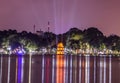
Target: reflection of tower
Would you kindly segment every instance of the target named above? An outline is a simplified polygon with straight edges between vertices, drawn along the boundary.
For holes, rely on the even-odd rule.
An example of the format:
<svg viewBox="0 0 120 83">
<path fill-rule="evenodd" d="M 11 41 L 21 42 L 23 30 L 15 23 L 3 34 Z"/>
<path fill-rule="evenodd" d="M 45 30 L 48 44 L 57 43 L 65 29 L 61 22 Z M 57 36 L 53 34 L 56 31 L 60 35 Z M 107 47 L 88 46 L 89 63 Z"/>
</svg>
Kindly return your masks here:
<svg viewBox="0 0 120 83">
<path fill-rule="evenodd" d="M 56 60 L 57 60 L 56 64 L 57 70 L 56 69 L 56 74 L 57 80 L 56 78 L 56 83 L 64 83 L 64 77 L 65 79 L 64 74 L 64 68 L 65 62 L 63 54 L 64 56 L 64 46 L 62 42 L 60 37 L 59 39 L 60 39 L 60 40 L 58 40 L 57 48 L 57 52 L 56 56 L 57 54 Z"/>
<path fill-rule="evenodd" d="M 65 69 L 64 71 L 65 64 L 65 60 L 63 55 L 57 55 L 56 60 L 57 60 L 56 63 L 56 83 L 64 83 L 65 75 L 64 76 Z"/>
</svg>

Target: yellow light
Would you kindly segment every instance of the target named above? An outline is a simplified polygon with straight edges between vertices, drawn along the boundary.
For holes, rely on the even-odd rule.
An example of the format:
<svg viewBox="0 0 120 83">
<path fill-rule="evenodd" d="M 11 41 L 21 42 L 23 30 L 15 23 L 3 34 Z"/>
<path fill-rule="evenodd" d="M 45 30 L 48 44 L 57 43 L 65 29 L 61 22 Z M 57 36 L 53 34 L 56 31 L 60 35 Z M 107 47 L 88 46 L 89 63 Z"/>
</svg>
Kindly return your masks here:
<svg viewBox="0 0 120 83">
<path fill-rule="evenodd" d="M 64 55 L 64 47 L 62 42 L 60 42 L 59 44 L 58 42 L 57 49 L 57 55 Z"/>
<path fill-rule="evenodd" d="M 56 58 L 57 62 L 56 66 L 57 68 L 56 72 L 57 80 L 56 78 L 56 83 L 63 83 L 64 81 L 64 69 L 63 71 L 64 65 L 64 55 L 63 57 L 64 53 L 64 47 L 62 42 L 60 42 L 59 44 L 58 42 L 57 49 L 57 58 L 56 56 L 57 60 Z"/>
<path fill-rule="evenodd" d="M 64 77 L 65 79 L 64 72 L 64 67 L 65 63 L 64 56 L 60 54 L 61 55 L 57 55 L 56 60 L 57 60 L 56 65 L 57 71 L 56 69 L 56 74 L 57 80 L 56 78 L 56 83 L 64 83 Z"/>
</svg>

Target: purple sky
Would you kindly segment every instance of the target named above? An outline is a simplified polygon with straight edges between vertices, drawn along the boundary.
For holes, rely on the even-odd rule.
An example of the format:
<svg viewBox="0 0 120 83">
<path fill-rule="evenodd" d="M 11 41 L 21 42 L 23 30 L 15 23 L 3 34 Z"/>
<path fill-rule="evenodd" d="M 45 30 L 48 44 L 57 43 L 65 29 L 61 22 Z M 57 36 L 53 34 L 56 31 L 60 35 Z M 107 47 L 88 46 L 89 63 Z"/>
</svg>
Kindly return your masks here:
<svg viewBox="0 0 120 83">
<path fill-rule="evenodd" d="M 34 23 L 36 26 L 36 30 L 40 30 L 46 31 L 48 26 L 47 25 L 49 20 L 50 24 L 50 31 L 57 33 L 62 33 L 67 31 L 72 27 L 77 27 L 82 30 L 89 27 L 96 27 L 100 30 L 106 35 L 115 34 L 120 35 L 120 0 L 0 0 L 0 30 L 11 29 L 15 29 L 19 31 L 27 30 L 32 32 L 33 31 L 33 27 Z"/>
</svg>

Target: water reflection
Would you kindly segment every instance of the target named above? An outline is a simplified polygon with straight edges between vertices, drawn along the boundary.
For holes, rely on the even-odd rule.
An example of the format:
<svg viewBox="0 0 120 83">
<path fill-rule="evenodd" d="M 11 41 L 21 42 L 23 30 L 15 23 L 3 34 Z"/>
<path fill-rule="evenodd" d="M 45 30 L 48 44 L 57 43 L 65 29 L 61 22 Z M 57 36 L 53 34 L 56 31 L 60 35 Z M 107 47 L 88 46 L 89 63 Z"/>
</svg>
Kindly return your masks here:
<svg viewBox="0 0 120 83">
<path fill-rule="evenodd" d="M 56 75 L 55 76 L 56 72 L 55 74 L 56 70 L 56 68 L 55 70 L 56 66 L 56 57 L 54 56 L 52 56 L 52 83 L 55 83 L 56 79 L 55 81 Z"/>
<path fill-rule="evenodd" d="M 56 58 L 57 56 L 56 61 L 57 59 L 56 66 L 56 83 L 64 83 L 64 66 L 65 62 L 64 64 L 64 59 L 63 55 L 57 55 Z"/>
<path fill-rule="evenodd" d="M 29 77 L 28 75 L 29 79 L 28 77 L 28 83 L 31 83 L 31 56 L 33 55 L 30 55 L 29 58 L 29 64 L 28 62 L 29 68 L 29 75 L 28 73 Z"/>
<path fill-rule="evenodd" d="M 0 57 L 0 83 L 2 83 L 2 57 Z"/>
<path fill-rule="evenodd" d="M 43 55 L 42 62 L 42 83 L 44 83 L 44 70 L 45 66 L 44 68 L 45 60 L 44 56 Z"/>
<path fill-rule="evenodd" d="M 94 72 L 93 77 L 94 78 L 93 83 L 96 83 L 96 66 L 97 62 L 96 59 L 96 55 L 93 60 L 94 60 L 93 64 L 94 68 L 93 66 L 94 70 L 93 74 Z"/>
<path fill-rule="evenodd" d="M 112 64 L 111 60 L 111 56 L 109 56 L 109 83 L 112 83 L 112 73 L 111 75 L 112 70 L 110 69 L 112 69 L 112 65 L 111 62 Z M 118 64 L 118 66 L 119 66 L 119 65 Z"/>
<path fill-rule="evenodd" d="M 85 82 L 85 83 L 89 83 L 90 81 L 90 75 L 89 77 L 90 71 L 90 58 L 86 56 L 85 59 L 85 63 L 86 61 L 85 66 L 85 79 L 86 77 Z"/>
<path fill-rule="evenodd" d="M 120 69 L 120 61 L 118 57 L 106 56 L 83 56 L 82 54 L 77 56 L 72 55 L 68 55 L 64 56 L 64 55 L 38 55 L 14 56 L 15 55 L 7 56 L 0 56 L 0 83 L 115 83 L 120 83 L 120 78 L 119 80 L 120 74 L 118 74 L 118 73 Z"/>
<path fill-rule="evenodd" d="M 10 82 L 10 55 L 8 58 L 8 71 L 7 82 L 8 83 Z"/>
</svg>

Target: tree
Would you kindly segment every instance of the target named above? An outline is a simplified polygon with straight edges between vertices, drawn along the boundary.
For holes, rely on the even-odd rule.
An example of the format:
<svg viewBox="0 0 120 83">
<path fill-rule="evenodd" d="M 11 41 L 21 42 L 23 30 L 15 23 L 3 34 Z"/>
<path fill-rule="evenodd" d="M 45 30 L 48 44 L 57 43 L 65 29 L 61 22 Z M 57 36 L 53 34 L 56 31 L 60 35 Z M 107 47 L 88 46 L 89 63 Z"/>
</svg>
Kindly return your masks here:
<svg viewBox="0 0 120 83">
<path fill-rule="evenodd" d="M 65 36 L 64 40 L 66 40 L 65 44 L 66 43 L 65 45 L 67 46 L 65 47 L 77 49 L 80 48 L 80 43 L 78 43 L 83 41 L 83 32 L 77 28 L 71 28 L 69 31 L 64 34 Z"/>
<path fill-rule="evenodd" d="M 103 33 L 96 28 L 92 27 L 91 27 L 86 30 L 84 30 L 84 42 L 87 42 L 92 46 L 96 48 L 99 48 L 101 46 L 99 45 L 103 43 L 104 36 Z"/>
<path fill-rule="evenodd" d="M 105 41 L 107 48 L 113 50 L 120 50 L 119 48 L 120 38 L 119 36 L 115 35 L 111 35 L 107 37 Z"/>
</svg>

